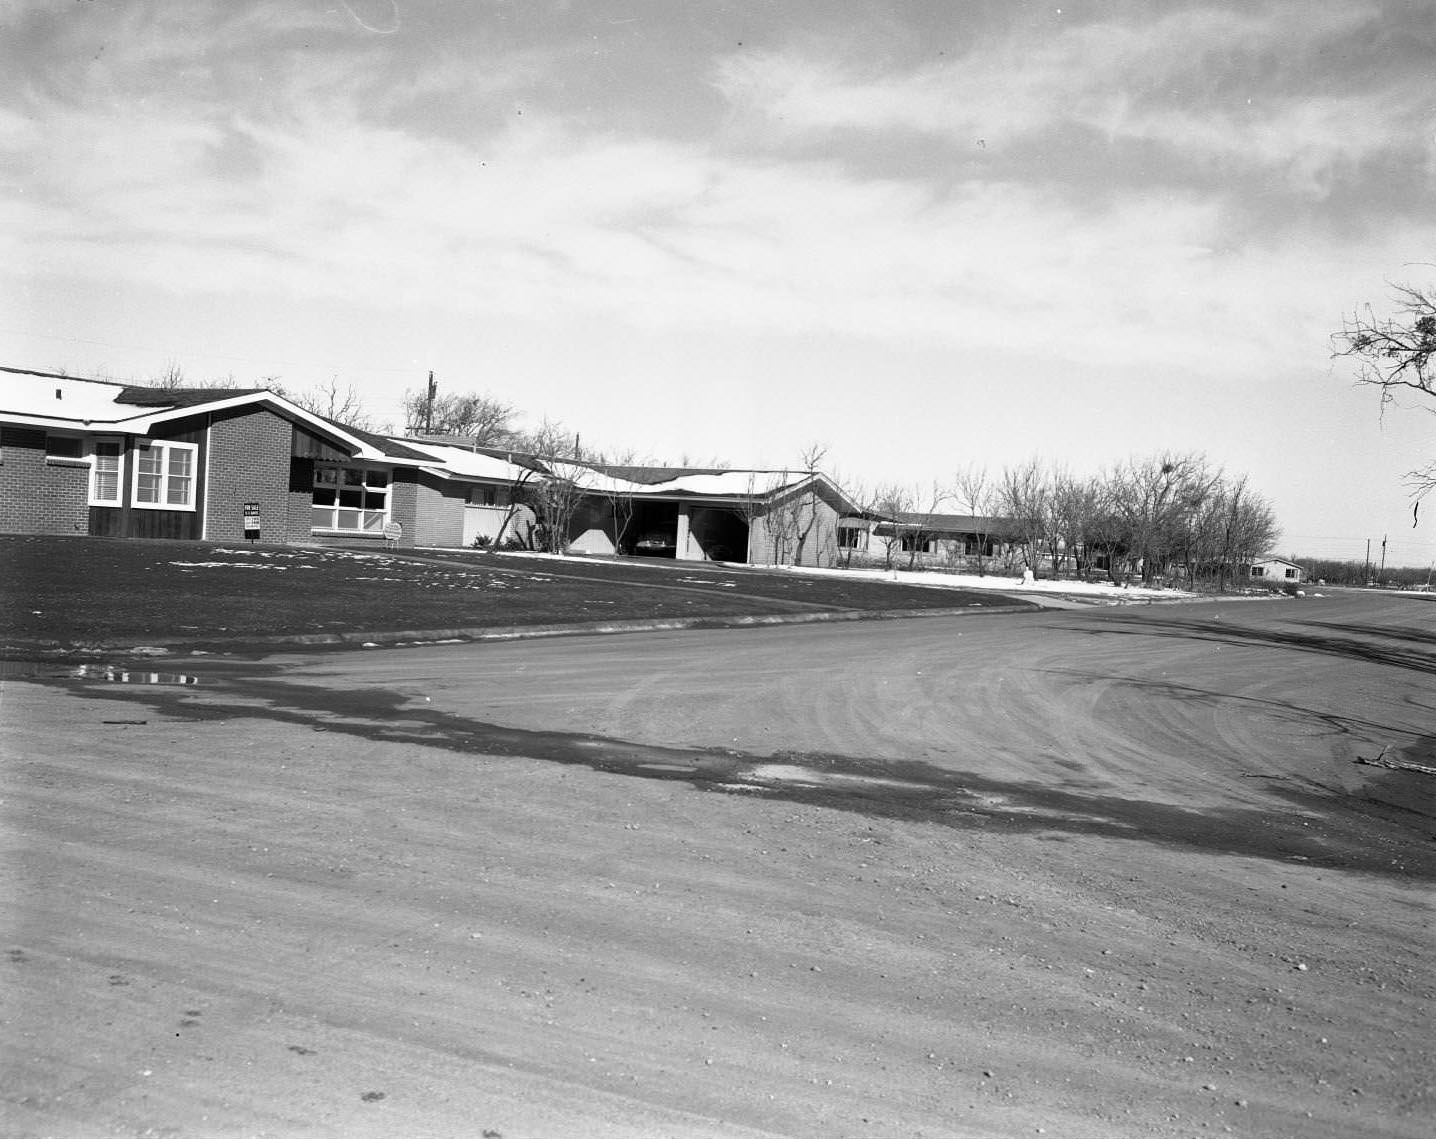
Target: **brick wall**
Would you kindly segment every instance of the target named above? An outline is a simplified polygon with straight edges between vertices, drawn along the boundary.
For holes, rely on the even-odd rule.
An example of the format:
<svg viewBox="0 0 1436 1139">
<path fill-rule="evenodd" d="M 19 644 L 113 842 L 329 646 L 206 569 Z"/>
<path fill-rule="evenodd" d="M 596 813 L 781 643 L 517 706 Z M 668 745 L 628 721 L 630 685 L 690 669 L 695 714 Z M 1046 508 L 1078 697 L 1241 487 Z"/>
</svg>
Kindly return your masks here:
<svg viewBox="0 0 1436 1139">
<path fill-rule="evenodd" d="M 313 458 L 297 457 L 291 460 L 287 499 L 288 505 L 288 541 L 292 543 L 305 543 L 311 541 L 313 491 L 315 462 Z"/>
<path fill-rule="evenodd" d="M 292 428 L 289 422 L 266 409 L 216 413 L 210 423 L 206 515 L 206 538 L 215 541 L 239 541 L 244 539 L 243 506 L 246 502 L 259 502 L 261 518 L 261 542 L 284 542 L 292 540 L 290 478 Z"/>
<path fill-rule="evenodd" d="M 88 532 L 88 504 L 89 466 L 74 460 L 46 461 L 46 432 L 8 427 L 0 428 L 0 532 L 30 534 L 84 534 Z"/>
<path fill-rule="evenodd" d="M 453 548 L 462 546 L 467 493 L 465 487 L 444 483 L 430 475 L 419 473 L 415 487 L 416 505 L 416 517 L 412 537 L 412 545 Z M 405 523 L 406 544 L 410 544 L 410 526 Z"/>
</svg>

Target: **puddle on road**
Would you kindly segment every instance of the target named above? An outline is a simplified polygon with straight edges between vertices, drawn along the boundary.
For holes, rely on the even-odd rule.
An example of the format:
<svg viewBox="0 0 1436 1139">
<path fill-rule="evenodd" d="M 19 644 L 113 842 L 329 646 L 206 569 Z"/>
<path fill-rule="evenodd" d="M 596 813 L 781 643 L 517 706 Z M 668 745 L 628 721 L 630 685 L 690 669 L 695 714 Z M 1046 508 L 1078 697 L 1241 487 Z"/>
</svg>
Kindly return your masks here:
<svg viewBox="0 0 1436 1139">
<path fill-rule="evenodd" d="M 71 679 L 101 681 L 118 684 L 192 686 L 200 683 L 198 676 L 188 674 L 150 671 L 91 664 L 82 664 L 73 667 L 67 675 Z"/>
<path fill-rule="evenodd" d="M 0 660 L 0 679 L 72 680 L 89 681 L 126 685 L 195 686 L 202 682 L 199 676 L 191 674 L 157 671 L 121 666 L 91 663 L 79 664 L 62 664 L 43 662 Z"/>
</svg>

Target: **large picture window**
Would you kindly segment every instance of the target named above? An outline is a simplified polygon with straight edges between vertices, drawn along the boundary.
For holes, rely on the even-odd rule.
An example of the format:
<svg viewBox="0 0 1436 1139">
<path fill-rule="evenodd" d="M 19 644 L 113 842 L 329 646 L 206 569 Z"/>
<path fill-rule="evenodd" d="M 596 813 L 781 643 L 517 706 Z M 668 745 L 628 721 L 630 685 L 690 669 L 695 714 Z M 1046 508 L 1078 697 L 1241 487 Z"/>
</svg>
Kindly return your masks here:
<svg viewBox="0 0 1436 1139">
<path fill-rule="evenodd" d="M 90 505 L 107 506 L 117 506 L 122 504 L 124 445 L 120 439 L 95 439 L 91 446 L 91 465 L 89 499 Z"/>
<path fill-rule="evenodd" d="M 136 445 L 134 467 L 134 506 L 147 509 L 194 510 L 197 445 L 171 442 L 146 442 Z"/>
<path fill-rule="evenodd" d="M 366 468 L 318 465 L 315 469 L 311 525 L 315 529 L 337 530 L 380 533 L 388 520 L 390 475 L 388 471 Z"/>
</svg>

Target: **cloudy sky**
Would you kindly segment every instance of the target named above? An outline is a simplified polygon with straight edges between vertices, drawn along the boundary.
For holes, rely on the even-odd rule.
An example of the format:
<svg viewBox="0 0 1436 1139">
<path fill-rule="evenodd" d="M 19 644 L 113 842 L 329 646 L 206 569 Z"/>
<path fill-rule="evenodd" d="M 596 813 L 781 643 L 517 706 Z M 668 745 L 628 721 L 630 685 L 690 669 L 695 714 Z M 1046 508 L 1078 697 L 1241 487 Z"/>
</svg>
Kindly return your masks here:
<svg viewBox="0 0 1436 1139">
<path fill-rule="evenodd" d="M 581 431 L 585 443 L 667 458 L 781 467 L 817 441 L 843 481 L 932 483 L 971 463 L 994 470 L 1037 454 L 1080 473 L 1161 449 L 1199 450 L 1269 495 L 1284 526 L 1283 551 L 1357 558 L 1389 533 L 1388 561 L 1425 565 L 1436 557 L 1436 503 L 1416 530 L 1401 476 L 1436 453 L 1436 416 L 1379 405 L 1330 354 L 1329 335 L 1358 303 L 1385 304 L 1391 282 L 1436 280 L 1436 4 L 1331 0 L 1280 3 L 894 0 L 513 0 L 168 0 L 0 0 L 0 364 L 122 379 L 151 377 L 173 361 L 193 377 L 353 383 L 381 421 L 434 369 L 442 391 L 480 390 Z"/>
</svg>

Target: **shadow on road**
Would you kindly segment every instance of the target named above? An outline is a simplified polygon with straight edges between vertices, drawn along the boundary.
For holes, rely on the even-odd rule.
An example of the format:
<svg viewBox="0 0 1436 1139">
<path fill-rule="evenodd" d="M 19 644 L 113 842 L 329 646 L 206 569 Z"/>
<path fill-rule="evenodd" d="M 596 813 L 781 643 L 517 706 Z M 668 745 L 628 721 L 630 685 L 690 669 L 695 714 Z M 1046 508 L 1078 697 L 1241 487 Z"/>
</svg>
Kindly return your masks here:
<svg viewBox="0 0 1436 1139">
<path fill-rule="evenodd" d="M 1055 841 L 1088 835 L 1211 853 L 1309 864 L 1411 880 L 1436 881 L 1436 856 L 1428 818 L 1315 785 L 1267 788 L 1299 809 L 1286 813 L 1258 808 L 1198 809 L 1095 791 L 1077 779 L 1055 775 L 1051 783 L 1001 780 L 972 772 L 953 771 L 921 761 L 886 761 L 839 755 L 793 752 L 762 756 L 723 749 L 707 750 L 655 746 L 592 735 L 508 728 L 417 704 L 410 697 L 383 689 L 334 689 L 259 678 L 229 677 L 210 689 L 107 686 L 78 682 L 87 697 L 140 702 L 161 713 L 196 722 L 258 717 L 316 731 L 339 732 L 372 741 L 426 746 L 466 755 L 530 758 L 640 778 L 686 782 L 708 792 L 756 795 L 867 815 L 965 829 L 1036 835 Z M 1192 692 L 1190 698 L 1211 698 L 1210 693 Z"/>
</svg>

